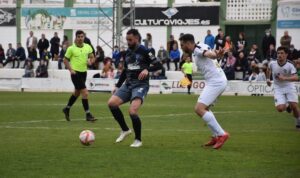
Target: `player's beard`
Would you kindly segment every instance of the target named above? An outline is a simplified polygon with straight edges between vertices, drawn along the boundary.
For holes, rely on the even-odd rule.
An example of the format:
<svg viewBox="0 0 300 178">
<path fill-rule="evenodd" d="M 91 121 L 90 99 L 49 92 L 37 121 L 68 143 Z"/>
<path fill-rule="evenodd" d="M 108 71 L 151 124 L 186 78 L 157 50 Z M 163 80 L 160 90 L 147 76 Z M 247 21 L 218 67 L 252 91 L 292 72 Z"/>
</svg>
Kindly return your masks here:
<svg viewBox="0 0 300 178">
<path fill-rule="evenodd" d="M 133 50 L 136 49 L 137 45 L 138 44 L 131 44 L 133 45 L 128 45 L 129 49 Z"/>
</svg>

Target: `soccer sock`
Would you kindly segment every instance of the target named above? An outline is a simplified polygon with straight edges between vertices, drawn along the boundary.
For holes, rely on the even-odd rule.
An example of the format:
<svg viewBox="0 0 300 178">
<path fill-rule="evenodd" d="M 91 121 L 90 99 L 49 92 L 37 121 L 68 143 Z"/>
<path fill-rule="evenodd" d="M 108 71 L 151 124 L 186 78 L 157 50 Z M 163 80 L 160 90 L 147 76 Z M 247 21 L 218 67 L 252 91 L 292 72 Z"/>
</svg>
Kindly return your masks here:
<svg viewBox="0 0 300 178">
<path fill-rule="evenodd" d="M 73 104 L 74 104 L 78 97 L 76 97 L 76 96 L 72 94 L 71 97 L 70 97 L 67 105 L 66 108 L 70 109 Z"/>
<path fill-rule="evenodd" d="M 119 107 L 109 107 L 111 112 L 115 119 L 118 123 L 120 126 L 123 132 L 124 131 L 128 131 L 129 129 L 126 123 L 122 112 Z"/>
<path fill-rule="evenodd" d="M 88 99 L 82 99 L 82 104 L 84 109 L 87 115 L 89 112 L 90 114 L 89 107 Z"/>
<path fill-rule="evenodd" d="M 296 122 L 296 126 L 300 126 L 300 117 L 296 118 L 295 117 Z"/>
<path fill-rule="evenodd" d="M 211 111 L 207 111 L 203 116 L 204 117 L 202 117 L 205 122 L 206 122 L 208 126 L 211 130 L 214 136 L 220 136 L 225 134 L 225 132 L 221 127 L 217 121 L 214 115 Z"/>
<path fill-rule="evenodd" d="M 133 127 L 135 134 L 135 139 L 142 141 L 141 140 L 141 121 L 138 115 L 132 114 L 130 114 L 131 119 L 132 121 Z"/>
<path fill-rule="evenodd" d="M 190 93 L 191 86 L 190 85 L 186 88 L 188 88 L 188 93 Z"/>
</svg>

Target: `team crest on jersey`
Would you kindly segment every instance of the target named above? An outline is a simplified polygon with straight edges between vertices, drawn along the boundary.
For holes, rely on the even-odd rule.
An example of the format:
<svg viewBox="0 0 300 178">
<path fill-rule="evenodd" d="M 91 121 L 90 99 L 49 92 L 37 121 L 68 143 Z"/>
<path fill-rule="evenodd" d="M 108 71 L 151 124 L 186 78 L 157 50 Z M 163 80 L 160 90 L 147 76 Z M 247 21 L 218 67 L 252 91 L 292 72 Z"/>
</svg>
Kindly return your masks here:
<svg viewBox="0 0 300 178">
<path fill-rule="evenodd" d="M 155 57 L 152 52 L 149 52 L 148 54 L 150 59 L 152 60 L 156 58 Z"/>
<path fill-rule="evenodd" d="M 287 69 L 285 69 L 282 71 L 286 74 L 287 73 Z"/>
</svg>

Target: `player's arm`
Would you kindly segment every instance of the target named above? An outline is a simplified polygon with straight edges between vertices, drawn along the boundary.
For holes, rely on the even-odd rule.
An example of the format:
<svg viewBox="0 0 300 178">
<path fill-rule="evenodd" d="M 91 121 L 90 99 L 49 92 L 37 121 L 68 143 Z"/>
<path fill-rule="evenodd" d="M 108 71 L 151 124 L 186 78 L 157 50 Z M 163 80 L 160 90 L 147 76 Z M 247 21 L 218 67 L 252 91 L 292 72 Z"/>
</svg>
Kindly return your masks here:
<svg viewBox="0 0 300 178">
<path fill-rule="evenodd" d="M 149 72 L 152 72 L 162 69 L 162 65 L 157 59 L 151 52 L 148 52 L 148 54 L 146 56 L 150 62 L 151 65 L 146 69 L 145 69 L 139 74 L 138 79 L 141 80 L 145 79 L 149 74 Z"/>
<path fill-rule="evenodd" d="M 76 73 L 72 68 L 70 64 L 70 60 L 72 56 L 72 52 L 70 48 L 68 48 L 64 57 L 64 64 L 66 68 L 70 71 L 71 75 L 76 74 Z"/>
<path fill-rule="evenodd" d="M 205 51 L 203 52 L 203 56 L 211 59 L 216 59 L 220 58 L 224 56 L 224 50 L 222 49 L 218 50 Z"/>
<path fill-rule="evenodd" d="M 293 74 L 290 76 L 283 76 L 281 73 L 278 77 L 278 80 L 283 81 L 288 81 L 293 82 L 294 81 L 298 81 L 299 79 L 297 74 Z"/>
<path fill-rule="evenodd" d="M 268 67 L 266 71 L 266 76 L 267 80 L 266 81 L 268 86 L 271 86 L 272 82 L 271 84 L 271 79 L 270 81 L 272 71 L 270 67 Z"/>
</svg>

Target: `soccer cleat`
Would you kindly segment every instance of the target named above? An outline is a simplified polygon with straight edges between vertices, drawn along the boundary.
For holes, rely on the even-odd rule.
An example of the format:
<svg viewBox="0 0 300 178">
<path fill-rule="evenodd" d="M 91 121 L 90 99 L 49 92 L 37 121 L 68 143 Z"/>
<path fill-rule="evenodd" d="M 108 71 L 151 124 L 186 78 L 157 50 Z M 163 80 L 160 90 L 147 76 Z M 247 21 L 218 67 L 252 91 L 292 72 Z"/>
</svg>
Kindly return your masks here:
<svg viewBox="0 0 300 178">
<path fill-rule="evenodd" d="M 217 142 L 217 137 L 212 137 L 210 141 L 204 144 L 204 146 L 212 146 L 216 144 Z"/>
<path fill-rule="evenodd" d="M 218 149 L 221 148 L 226 141 L 229 137 L 229 134 L 225 132 L 225 134 L 221 136 L 219 136 L 217 137 L 217 141 L 215 145 L 213 147 L 214 149 Z"/>
<path fill-rule="evenodd" d="M 137 148 L 142 146 L 142 142 L 139 140 L 135 139 L 134 142 L 129 146 L 132 147 Z"/>
<path fill-rule="evenodd" d="M 292 110 L 290 106 L 289 104 L 286 108 L 286 110 L 289 114 L 290 112 L 291 114 Z"/>
<path fill-rule="evenodd" d="M 296 129 L 300 131 L 300 125 L 296 125 Z"/>
<path fill-rule="evenodd" d="M 86 121 L 90 121 L 93 122 L 97 120 L 98 119 L 95 119 L 93 115 L 91 113 L 87 113 L 86 116 Z"/>
<path fill-rule="evenodd" d="M 65 119 L 68 121 L 70 121 L 69 115 L 70 109 L 69 109 L 65 107 L 66 108 L 62 108 L 64 109 L 62 110 L 65 115 Z"/>
<path fill-rule="evenodd" d="M 118 143 L 123 141 L 126 137 L 132 133 L 130 129 L 127 131 L 121 131 L 120 135 L 116 140 L 115 142 Z"/>
</svg>

